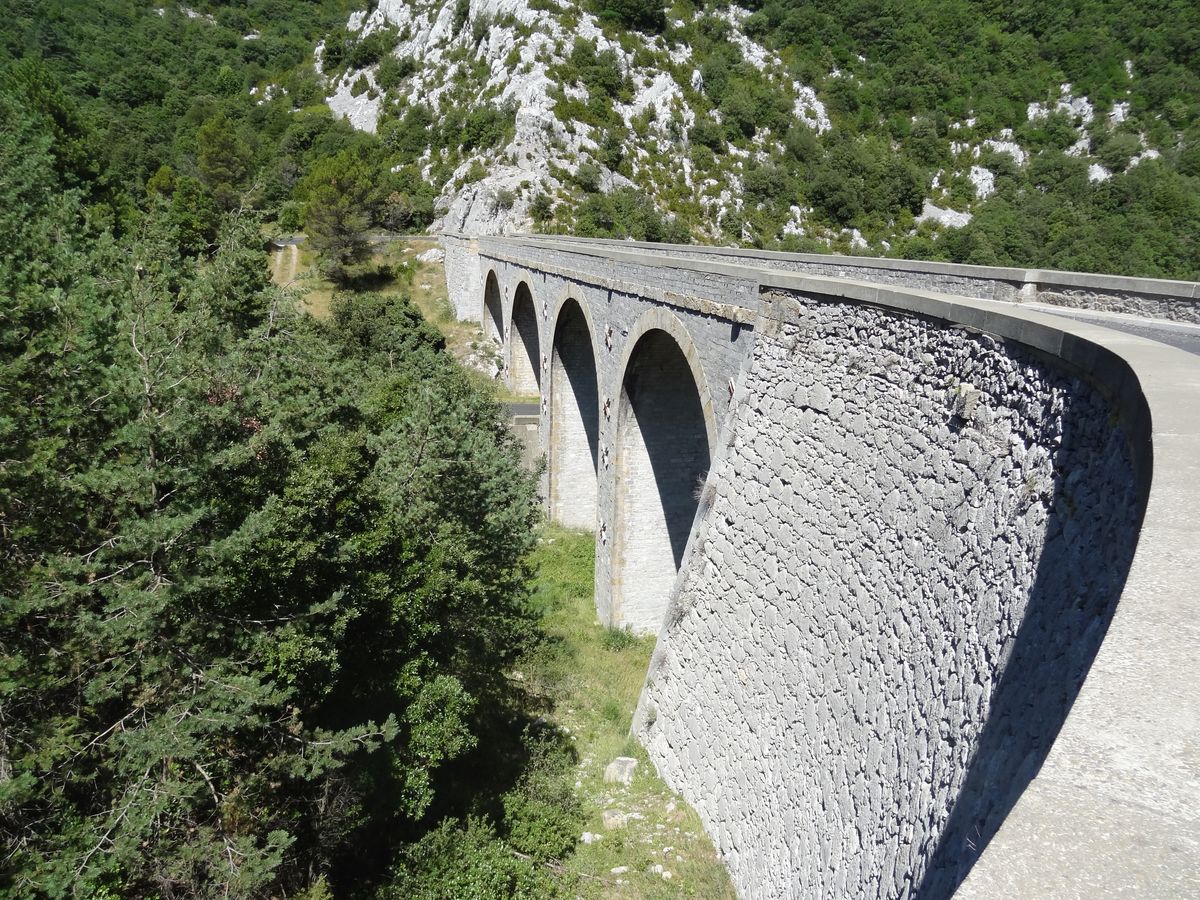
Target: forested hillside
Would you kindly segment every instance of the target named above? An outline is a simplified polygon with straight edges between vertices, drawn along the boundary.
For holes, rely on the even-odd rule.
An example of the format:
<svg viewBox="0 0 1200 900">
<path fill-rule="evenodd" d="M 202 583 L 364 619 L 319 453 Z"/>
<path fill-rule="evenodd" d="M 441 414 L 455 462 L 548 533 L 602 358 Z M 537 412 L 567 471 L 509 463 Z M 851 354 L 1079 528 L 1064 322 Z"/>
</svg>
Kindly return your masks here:
<svg viewBox="0 0 1200 900">
<path fill-rule="evenodd" d="M 564 730 L 541 715 L 557 700 L 612 753 L 619 752 L 648 649 L 592 624 L 586 572 L 565 589 L 532 591 L 526 562 L 537 545 L 535 487 L 490 395 L 460 369 L 404 296 L 403 273 L 378 271 L 367 236 L 442 227 L 537 229 L 662 240 L 700 240 L 1200 278 L 1200 14 L 1191 2 L 828 1 L 731 5 L 641 0 L 379 0 L 261 0 L 179 3 L 6 0 L 0 4 L 0 723 L 0 893 L 17 896 L 597 896 L 615 885 L 571 866 L 574 853 L 616 869 L 645 850 L 641 837 L 581 851 L 584 805 L 610 796 Z M 270 235 L 300 231 L 335 293 L 328 318 L 307 316 L 295 295 L 269 282 L 263 245 Z M 564 688 L 581 666 L 568 649 L 585 635 L 598 670 L 620 670 L 624 695 Z M 700 851 L 691 890 L 708 897 L 725 888 Z"/>
<path fill-rule="evenodd" d="M 238 210 L 263 214 L 275 230 L 294 231 L 308 225 L 314 239 L 324 235 L 332 246 L 328 257 L 333 273 L 362 256 L 357 234 L 371 225 L 403 231 L 423 228 L 432 220 L 435 189 L 414 170 L 392 172 L 391 155 L 374 136 L 357 131 L 332 116 L 324 102 L 326 85 L 313 66 L 313 50 L 322 35 L 342 24 L 354 5 L 346 0 L 263 0 L 234 4 L 162 5 L 125 0 L 88 4 L 49 0 L 5 2 L 6 17 L 0 32 L 0 61 L 7 85 L 50 122 L 67 184 L 81 189 L 89 225 L 121 235 L 133 232 L 148 207 L 161 206 L 185 256 L 203 254 L 214 244 L 223 214 Z M 361 65 L 379 58 L 362 49 L 351 58 Z M 305 223 L 306 212 L 325 217 L 321 223 Z"/>
<path fill-rule="evenodd" d="M 575 838 L 575 806 L 515 807 L 539 782 L 522 768 L 535 753 L 553 774 L 571 768 L 572 757 L 537 729 L 508 671 L 541 640 L 524 560 L 535 543 L 534 485 L 494 401 L 443 351 L 442 340 L 402 297 L 349 291 L 335 297 L 330 318 L 315 320 L 267 278 L 261 211 L 276 213 L 306 172 L 340 157 L 370 166 L 374 141 L 336 124 L 322 107 L 292 115 L 289 101 L 259 106 L 245 91 L 257 72 L 291 73 L 297 95 L 313 84 L 309 30 L 345 12 L 336 4 L 262 4 L 259 19 L 226 9 L 223 27 L 183 11 L 113 4 L 30 4 L 6 11 L 0 96 L 0 679 L 0 894 L 13 897 L 370 896 L 400 879 L 444 897 L 437 874 L 419 874 L 454 853 L 456 876 L 548 896 L 542 854 L 561 854 L 563 838 L 526 840 L 518 857 L 501 838 L 519 827 L 536 834 L 556 815 Z M 258 22 L 264 26 L 250 53 L 241 33 Z M 471 844 L 456 846 L 471 814 Z"/>
<path fill-rule="evenodd" d="M 269 285 L 256 220 L 241 214 L 222 218 L 216 239 L 195 257 L 183 254 L 170 203 L 154 201 L 121 237 L 86 220 L 87 196 L 104 196 L 103 180 L 88 181 L 53 120 L 9 92 L 0 97 L 5 128 L 0 138 L 0 325 L 0 523 L 5 537 L 0 562 L 0 830 L 5 842 L 0 886 L 8 896 L 164 896 L 294 894 L 353 872 L 352 882 L 378 871 L 398 839 L 419 837 L 424 816 L 447 803 L 440 767 L 469 751 L 511 701 L 504 672 L 537 635 L 520 561 L 532 545 L 533 486 L 491 399 L 478 392 L 407 303 L 366 294 L 341 296 L 328 323 L 300 314 L 294 301 Z"/>
<path fill-rule="evenodd" d="M 366 8 L 352 0 L 175 5 L 114 0 L 101 6 L 26 0 L 10 3 L 0 53 L 30 84 L 50 75 L 70 103 L 51 112 L 75 148 L 81 175 L 99 180 L 89 199 L 91 220 L 126 229 L 150 196 L 166 199 L 188 252 L 213 239 L 220 212 L 234 208 L 259 210 L 278 231 L 306 230 L 321 243 L 328 275 L 345 276 L 363 256 L 358 234 L 367 229 L 542 230 L 1065 268 L 1185 278 L 1200 277 L 1200 13 L 1187 2 L 1000 3 L 989 0 L 716 3 L 596 0 L 580 5 L 547 0 L 383 0 Z M 39 87 L 42 106 L 59 102 Z"/>
<path fill-rule="evenodd" d="M 324 38 L 321 57 L 334 111 L 381 137 L 399 165 L 415 165 L 438 188 L 447 226 L 469 230 L 548 230 L 657 239 L 691 239 L 789 249 L 846 251 L 1191 278 L 1200 275 L 1200 70 L 1200 14 L 1190 2 L 1080 2 L 1010 4 L 980 0 L 700 3 L 682 0 L 665 9 L 651 0 L 596 0 L 583 4 L 505 0 L 385 0 Z M 385 49 L 378 62 L 363 66 L 353 58 L 364 45 Z"/>
</svg>

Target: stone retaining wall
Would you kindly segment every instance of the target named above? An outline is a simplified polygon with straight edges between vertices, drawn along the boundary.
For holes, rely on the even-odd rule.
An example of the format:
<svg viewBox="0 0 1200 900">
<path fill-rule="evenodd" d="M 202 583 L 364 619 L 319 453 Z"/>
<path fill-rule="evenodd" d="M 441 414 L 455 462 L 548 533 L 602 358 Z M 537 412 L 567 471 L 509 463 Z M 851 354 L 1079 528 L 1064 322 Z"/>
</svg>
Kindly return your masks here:
<svg viewBox="0 0 1200 900">
<path fill-rule="evenodd" d="M 478 251 L 474 240 L 463 237 L 445 235 L 440 238 L 445 253 L 444 264 L 448 294 L 459 321 L 470 320 L 481 322 L 483 279 L 480 271 Z"/>
<path fill-rule="evenodd" d="M 1104 636 L 1137 542 L 1138 491 L 1125 435 L 1104 396 L 1082 379 L 1027 348 L 921 317 L 803 294 L 777 292 L 769 299 L 783 312 L 756 336 L 704 496 L 705 506 L 652 662 L 635 727 L 661 774 L 697 808 L 744 897 L 944 897 L 953 892 L 1042 762 Z"/>
</svg>

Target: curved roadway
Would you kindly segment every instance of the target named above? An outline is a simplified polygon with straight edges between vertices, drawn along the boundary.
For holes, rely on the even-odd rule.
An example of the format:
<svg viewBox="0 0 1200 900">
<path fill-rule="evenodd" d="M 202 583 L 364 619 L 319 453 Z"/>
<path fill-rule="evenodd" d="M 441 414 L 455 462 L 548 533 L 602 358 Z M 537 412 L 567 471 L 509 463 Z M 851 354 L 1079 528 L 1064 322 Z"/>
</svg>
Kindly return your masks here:
<svg viewBox="0 0 1200 900">
<path fill-rule="evenodd" d="M 1130 315 L 1035 303 L 1022 303 L 1020 307 L 1031 309 L 1078 321 L 1101 326 L 1152 340 L 1178 348 L 1193 354 L 1200 355 L 1200 325 L 1169 320 L 1144 318 Z"/>
</svg>

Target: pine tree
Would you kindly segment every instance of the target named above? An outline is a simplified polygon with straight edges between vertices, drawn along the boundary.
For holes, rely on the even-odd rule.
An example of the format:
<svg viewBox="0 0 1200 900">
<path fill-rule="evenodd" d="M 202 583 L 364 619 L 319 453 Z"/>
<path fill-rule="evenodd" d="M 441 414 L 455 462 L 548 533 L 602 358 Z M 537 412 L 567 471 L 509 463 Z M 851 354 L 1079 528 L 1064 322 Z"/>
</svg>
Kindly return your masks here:
<svg viewBox="0 0 1200 900">
<path fill-rule="evenodd" d="M 332 323 L 314 322 L 268 282 L 256 220 L 228 220 L 208 257 L 184 258 L 170 220 L 152 213 L 139 233 L 121 242 L 89 231 L 53 169 L 52 138 L 20 106 L 0 97 L 11 130 L 0 136 L 1 240 L 17 252 L 0 258 L 2 332 L 0 522 L 5 532 L 0 631 L 0 831 L 7 849 L 0 890 L 61 896 L 109 889 L 121 895 L 254 896 L 302 891 L 396 826 L 417 821 L 438 797 L 437 770 L 478 742 L 480 719 L 507 691 L 502 673 L 534 634 L 520 560 L 531 544 L 534 488 L 493 402 L 479 395 L 410 306 L 399 298 L 349 295 L 338 300 Z"/>
</svg>

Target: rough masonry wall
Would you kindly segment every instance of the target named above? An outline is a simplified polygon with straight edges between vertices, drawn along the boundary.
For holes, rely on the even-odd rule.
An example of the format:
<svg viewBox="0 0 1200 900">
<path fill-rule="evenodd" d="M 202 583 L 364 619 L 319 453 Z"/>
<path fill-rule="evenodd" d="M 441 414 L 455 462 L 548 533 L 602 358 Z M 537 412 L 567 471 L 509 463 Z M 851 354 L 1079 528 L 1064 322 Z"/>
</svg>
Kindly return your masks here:
<svg viewBox="0 0 1200 900">
<path fill-rule="evenodd" d="M 1200 300 L 1166 297 L 1159 297 L 1131 292 L 1102 292 L 1094 290 L 1056 286 L 1040 286 L 1035 299 L 1041 303 L 1081 309 L 1106 311 L 1142 317 L 1166 319 L 1182 322 L 1200 323 Z"/>
<path fill-rule="evenodd" d="M 478 252 L 470 239 L 442 235 L 441 242 L 445 255 L 443 261 L 447 284 L 448 294 L 458 319 L 479 321 L 483 279 L 480 269 Z"/>
<path fill-rule="evenodd" d="M 634 726 L 662 775 L 697 808 L 744 897 L 945 897 L 952 893 L 1045 756 L 1106 630 L 1137 540 L 1133 479 L 1126 442 L 1104 399 L 1093 388 L 1022 348 L 976 333 L 880 309 L 789 295 L 773 299 L 786 314 L 755 341 L 704 498 L 700 522 L 651 666 Z"/>
<path fill-rule="evenodd" d="M 501 297 L 502 321 L 509 320 L 517 286 L 523 282 L 530 288 L 538 323 L 540 347 L 552 347 L 555 314 L 566 299 L 573 298 L 590 313 L 598 390 L 599 425 L 596 437 L 598 480 L 595 517 L 587 516 L 596 532 L 596 600 L 598 617 L 604 622 L 619 627 L 628 624 L 613 606 L 613 574 L 616 567 L 618 414 L 627 351 L 638 341 L 649 317 L 675 319 L 701 370 L 704 416 L 712 421 L 714 435 L 725 421 L 732 386 L 754 335 L 749 323 L 760 299 L 755 281 L 603 259 L 538 248 L 514 247 L 508 242 L 479 238 L 479 270 L 485 274 L 473 292 L 480 297 L 487 272 L 495 272 Z M 554 471 L 551 419 L 557 401 L 544 390 L 552 385 L 550 370 L 552 355 L 543 349 L 541 441 Z M 653 597 L 643 598 L 664 608 L 666 596 L 659 602 Z M 456 307 L 468 305 L 465 298 L 453 298 Z M 737 316 L 745 321 L 731 321 L 727 316 Z M 566 514 L 559 521 L 573 521 Z"/>
</svg>

